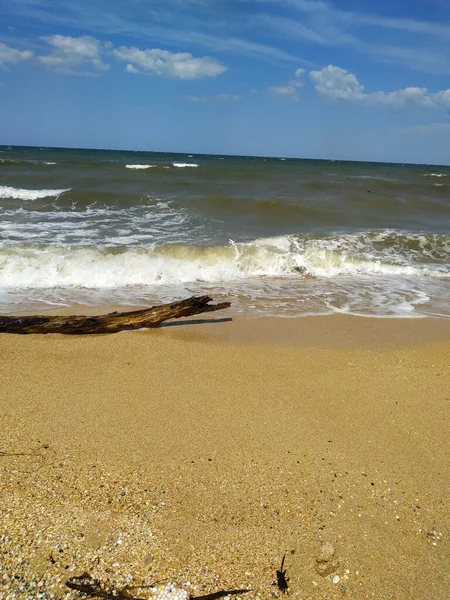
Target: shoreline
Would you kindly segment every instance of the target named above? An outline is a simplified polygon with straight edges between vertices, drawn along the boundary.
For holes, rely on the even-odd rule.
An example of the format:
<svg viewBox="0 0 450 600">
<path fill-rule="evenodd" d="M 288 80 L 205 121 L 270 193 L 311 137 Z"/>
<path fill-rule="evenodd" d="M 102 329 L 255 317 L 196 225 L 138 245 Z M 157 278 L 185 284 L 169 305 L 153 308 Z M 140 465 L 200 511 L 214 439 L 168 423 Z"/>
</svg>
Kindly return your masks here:
<svg viewBox="0 0 450 600">
<path fill-rule="evenodd" d="M 218 317 L 211 319 L 194 318 L 188 319 L 188 323 L 181 321 L 174 321 L 162 324 L 161 329 L 167 335 L 188 341 L 191 336 L 194 340 L 200 336 L 219 342 L 239 344 L 308 348 L 326 348 L 382 350 L 398 347 L 450 340 L 450 319 L 442 318 L 379 318 L 337 314 L 288 318 L 278 317 L 234 318 L 220 317 L 221 313 L 217 313 Z"/>
<path fill-rule="evenodd" d="M 134 334 L 150 332 L 154 335 L 161 335 L 187 341 L 200 339 L 228 343 L 273 346 L 332 348 L 386 349 L 408 345 L 450 340 L 450 318 L 440 316 L 418 317 L 381 317 L 337 313 L 318 315 L 268 317 L 264 316 L 242 316 L 233 314 L 230 310 L 225 309 L 211 316 L 207 314 L 165 321 L 158 328 L 137 330 Z M 12 311 L 8 316 L 22 316 L 34 314 L 66 316 L 77 315 L 94 316 L 116 312 L 126 312 L 147 308 L 140 305 L 119 306 L 115 305 L 95 307 L 84 305 L 75 305 L 71 307 L 45 311 Z"/>
<path fill-rule="evenodd" d="M 80 596 L 64 587 L 64 581 L 87 570 L 108 588 L 166 580 L 196 595 L 243 587 L 253 591 L 241 597 L 268 599 L 282 595 L 271 583 L 285 553 L 290 595 L 305 600 L 376 597 L 387 600 L 444 600 L 448 597 L 450 534 L 448 523 L 449 435 L 448 411 L 450 382 L 450 319 L 374 319 L 337 315 L 291 319 L 227 319 L 226 310 L 214 319 L 182 320 L 158 329 L 101 336 L 22 336 L 7 334 L 0 336 L 3 431 L 0 460 L 4 510 L 0 510 L 0 537 L 4 552 L 2 576 L 14 599 L 21 584 L 31 594 L 74 600 Z M 321 572 L 324 544 L 334 549 Z M 152 597 L 148 589 L 139 591 L 138 598 Z"/>
</svg>

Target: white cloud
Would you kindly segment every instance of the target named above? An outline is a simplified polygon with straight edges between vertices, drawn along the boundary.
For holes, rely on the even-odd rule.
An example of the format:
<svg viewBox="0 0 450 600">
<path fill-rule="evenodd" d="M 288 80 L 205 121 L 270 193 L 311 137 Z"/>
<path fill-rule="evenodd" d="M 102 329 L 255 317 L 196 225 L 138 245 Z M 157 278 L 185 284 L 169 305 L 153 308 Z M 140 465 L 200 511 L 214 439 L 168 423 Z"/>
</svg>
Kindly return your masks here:
<svg viewBox="0 0 450 600">
<path fill-rule="evenodd" d="M 443 24 L 437 21 L 419 21 L 411 19 L 401 18 L 397 19 L 371 14 L 348 12 L 339 13 L 344 21 L 360 25 L 405 31 L 409 33 L 429 35 L 434 37 L 438 36 L 448 40 L 450 39 L 450 28 L 447 24 Z"/>
<path fill-rule="evenodd" d="M 330 65 L 319 71 L 311 71 L 309 75 L 315 86 L 317 92 L 322 95 L 332 100 L 344 100 L 351 101 L 360 100 L 365 96 L 364 92 L 364 88 L 358 81 L 356 76 L 337 66 Z"/>
<path fill-rule="evenodd" d="M 217 102 L 238 101 L 241 97 L 240 95 L 232 94 L 220 94 L 216 95 L 206 96 L 208 95 L 200 96 L 186 96 L 185 99 L 190 102 L 202 103 L 203 102 Z"/>
<path fill-rule="evenodd" d="M 297 101 L 299 99 L 299 95 L 298 90 L 304 83 L 299 79 L 305 74 L 305 69 L 299 67 L 294 73 L 295 79 L 290 80 L 286 85 L 274 86 L 269 87 L 268 90 L 272 95 L 285 98 L 289 98 Z"/>
<path fill-rule="evenodd" d="M 299 62 L 300 58 L 283 49 L 236 36 L 242 34 L 242 17 L 236 18 L 236 11 L 230 8 L 224 10 L 223 3 L 204 0 L 197 2 L 188 2 L 181 0 L 151 0 L 116 3 L 115 10 L 111 10 L 111 0 L 92 0 L 85 2 L 78 0 L 64 0 L 64 10 L 56 10 L 51 0 L 15 0 L 8 2 L 0 2 L 0 15 L 19 15 L 37 24 L 42 23 L 47 27 L 63 27 L 67 29 L 88 32 L 92 35 L 117 36 L 135 39 L 140 44 L 174 44 L 178 47 L 205 47 L 208 53 L 218 52 L 253 58 L 266 62 Z M 252 8 L 248 25 L 253 26 L 254 11 Z M 303 61 L 305 65 L 315 66 Z"/>
<path fill-rule="evenodd" d="M 0 41 L 0 66 L 16 63 L 32 58 L 33 54 L 31 51 L 27 50 L 20 51 Z"/>
<path fill-rule="evenodd" d="M 276 96 L 280 97 L 291 98 L 298 101 L 299 96 L 297 86 L 287 84 L 283 86 L 272 86 L 268 88 L 270 93 Z"/>
<path fill-rule="evenodd" d="M 311 43 L 326 44 L 326 39 L 320 29 L 313 26 L 309 27 L 299 20 L 273 15 L 275 14 L 256 14 L 253 19 L 255 26 L 264 27 L 277 31 L 285 36 L 297 39 L 301 39 Z"/>
<path fill-rule="evenodd" d="M 450 24 L 444 20 L 422 21 L 405 18 L 392 18 L 387 16 L 371 14 L 366 11 L 352 12 L 338 9 L 339 1 L 329 2 L 305 0 L 254 0 L 262 5 L 271 4 L 284 5 L 285 9 L 296 9 L 302 13 L 300 17 L 289 18 L 272 15 L 257 15 L 257 23 L 267 27 L 277 34 L 297 40 L 304 40 L 308 42 L 330 46 L 345 45 L 352 47 L 358 51 L 366 53 L 374 59 L 383 63 L 399 65 L 429 73 L 445 75 L 450 74 L 450 63 L 448 59 L 450 36 Z M 368 28 L 380 32 L 373 41 L 366 41 L 374 36 L 367 36 Z"/>
<path fill-rule="evenodd" d="M 421 21 L 405 18 L 394 18 L 368 13 L 363 11 L 359 12 L 345 11 L 336 7 L 337 1 L 333 3 L 319 0 L 256 0 L 262 4 L 283 4 L 288 5 L 301 11 L 310 18 L 320 17 L 328 22 L 332 21 L 339 24 L 342 27 L 348 26 L 377 27 L 384 29 L 390 29 L 433 36 L 434 37 L 438 36 L 449 41 L 450 37 L 450 28 L 449 24 L 436 21 Z M 320 21 L 313 21 L 317 25 Z"/>
<path fill-rule="evenodd" d="M 127 64 L 125 71 L 130 73 L 137 74 L 140 72 L 131 64 Z"/>
<path fill-rule="evenodd" d="M 431 92 L 426 88 L 409 87 L 389 92 L 381 91 L 365 93 L 364 88 L 355 75 L 340 67 L 330 65 L 319 71 L 311 71 L 309 76 L 315 85 L 316 91 L 327 99 L 334 100 L 363 103 L 369 105 L 376 106 L 409 107 L 450 110 L 450 89 L 439 91 L 435 93 Z"/>
<path fill-rule="evenodd" d="M 214 77 L 225 72 L 227 68 L 214 58 L 208 57 L 195 58 L 189 53 L 175 53 L 157 48 L 151 49 L 141 50 L 135 47 L 127 47 L 123 46 L 112 51 L 118 59 L 128 62 L 126 70 L 133 73 L 141 72 L 183 79 L 197 79 L 203 77 Z"/>
<path fill-rule="evenodd" d="M 101 60 L 101 43 L 96 39 L 90 36 L 74 37 L 58 35 L 53 35 L 40 38 L 52 47 L 52 51 L 49 55 L 38 56 L 37 60 L 43 64 L 60 72 L 71 74 L 80 73 L 82 68 L 89 68 L 83 73 L 91 73 L 105 71 L 111 68 Z"/>
</svg>

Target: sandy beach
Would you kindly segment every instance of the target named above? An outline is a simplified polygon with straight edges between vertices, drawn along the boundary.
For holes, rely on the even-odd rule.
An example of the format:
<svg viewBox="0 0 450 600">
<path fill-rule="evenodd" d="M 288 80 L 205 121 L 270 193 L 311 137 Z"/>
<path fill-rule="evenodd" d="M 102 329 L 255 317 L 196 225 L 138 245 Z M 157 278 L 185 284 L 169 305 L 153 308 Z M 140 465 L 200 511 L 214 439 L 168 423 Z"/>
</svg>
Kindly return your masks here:
<svg viewBox="0 0 450 600">
<path fill-rule="evenodd" d="M 334 316 L 294 319 L 226 320 L 226 312 L 215 319 L 174 324 L 155 330 L 103 336 L 0 336 L 0 411 L 1 415 L 0 596 L 3 600 L 37 598 L 73 599 L 83 597 L 65 586 L 67 579 L 87 572 L 107 590 L 129 587 L 130 597 L 152 598 L 156 592 L 139 586 L 169 582 L 195 596 L 242 587 L 251 591 L 238 597 L 263 599 L 283 596 L 274 582 L 284 554 L 290 596 L 301 599 L 370 598 L 393 600 L 443 600 L 450 597 L 449 486 L 450 319 L 383 319 Z"/>
</svg>

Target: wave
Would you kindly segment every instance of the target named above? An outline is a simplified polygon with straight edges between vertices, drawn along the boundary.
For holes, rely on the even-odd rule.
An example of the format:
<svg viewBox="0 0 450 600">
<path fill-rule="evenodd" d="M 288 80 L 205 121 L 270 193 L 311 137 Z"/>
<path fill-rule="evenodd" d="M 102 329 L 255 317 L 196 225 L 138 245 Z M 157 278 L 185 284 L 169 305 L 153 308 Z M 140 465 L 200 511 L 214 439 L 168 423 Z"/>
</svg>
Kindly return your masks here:
<svg viewBox="0 0 450 600">
<path fill-rule="evenodd" d="M 34 200 L 52 197 L 57 197 L 66 192 L 70 191 L 71 188 L 63 189 L 23 189 L 0 185 L 0 198 L 22 200 Z"/>
<path fill-rule="evenodd" d="M 174 162 L 173 165 L 174 167 L 183 168 L 189 167 L 194 168 L 199 166 L 198 164 L 194 163 L 182 163 Z"/>
<path fill-rule="evenodd" d="M 139 170 L 151 168 L 156 166 L 157 165 L 149 164 L 128 164 L 126 165 L 125 165 L 127 169 L 132 169 Z"/>
<path fill-rule="evenodd" d="M 28 164 L 32 164 L 36 161 L 13 160 L 15 159 L 0 159 L 0 164 L 3 166 L 16 166 L 21 164 L 23 165 Z"/>
<path fill-rule="evenodd" d="M 427 173 L 423 175 L 426 177 L 437 177 L 439 178 L 443 177 L 447 177 L 447 174 L 439 173 Z"/>
<path fill-rule="evenodd" d="M 165 165 L 149 164 L 128 164 L 124 166 L 128 169 L 141 170 L 151 169 L 150 168 L 157 170 L 164 169 L 170 169 L 170 166 Z"/>
<path fill-rule="evenodd" d="M 58 163 L 51 161 L 32 160 L 32 159 L 27 160 L 23 159 L 0 159 L 1 166 L 18 166 L 22 165 L 22 166 L 26 165 L 27 166 L 31 165 L 38 166 L 43 164 L 48 165 L 54 165 Z"/>
<path fill-rule="evenodd" d="M 155 286 L 204 282 L 211 283 L 240 281 L 258 278 L 288 278 L 310 276 L 321 279 L 335 278 L 339 276 L 365 277 L 376 276 L 449 278 L 450 237 L 433 234 L 404 234 L 400 232 L 386 230 L 319 238 L 307 236 L 285 236 L 258 239 L 245 243 L 230 242 L 227 246 L 200 247 L 184 245 L 160 246 L 153 248 L 132 248 L 128 247 L 101 249 L 95 247 L 17 246 L 0 250 L 0 288 L 35 288 L 76 287 L 93 289 L 122 288 L 129 286 Z"/>
</svg>

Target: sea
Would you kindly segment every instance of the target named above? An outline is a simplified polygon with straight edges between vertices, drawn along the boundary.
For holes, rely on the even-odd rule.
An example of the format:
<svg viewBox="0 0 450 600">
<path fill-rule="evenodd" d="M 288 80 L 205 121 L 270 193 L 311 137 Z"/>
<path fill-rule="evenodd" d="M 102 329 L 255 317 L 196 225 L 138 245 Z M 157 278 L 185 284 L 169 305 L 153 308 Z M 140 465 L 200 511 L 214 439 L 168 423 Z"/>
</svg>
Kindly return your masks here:
<svg viewBox="0 0 450 600">
<path fill-rule="evenodd" d="M 287 317 L 341 313 L 374 317 L 450 317 L 450 167 L 439 166 L 194 154 L 0 146 L 0 312 L 4 314 L 21 312 L 46 313 L 64 308 L 149 306 L 203 293 L 232 303 L 230 315 L 246 317 L 272 316 Z"/>
</svg>

